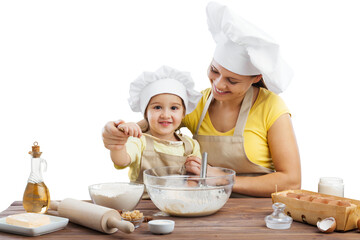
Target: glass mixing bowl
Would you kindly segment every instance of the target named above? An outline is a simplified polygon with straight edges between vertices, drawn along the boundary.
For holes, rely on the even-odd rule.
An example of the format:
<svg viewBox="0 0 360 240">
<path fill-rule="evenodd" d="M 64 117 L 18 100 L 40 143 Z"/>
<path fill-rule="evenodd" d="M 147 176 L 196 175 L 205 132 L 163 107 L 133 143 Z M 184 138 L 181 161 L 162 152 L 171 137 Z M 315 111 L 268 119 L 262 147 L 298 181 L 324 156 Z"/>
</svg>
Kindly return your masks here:
<svg viewBox="0 0 360 240">
<path fill-rule="evenodd" d="M 153 168 L 144 171 L 144 182 L 147 191 L 151 199 L 158 209 L 164 212 L 174 216 L 190 217 L 211 215 L 221 209 L 228 199 L 231 193 L 234 182 L 235 171 L 230 169 L 217 167 L 213 168 L 215 173 L 212 175 L 207 174 L 206 178 L 200 178 L 199 176 L 183 173 L 183 169 L 178 167 L 162 167 L 158 168 Z"/>
</svg>

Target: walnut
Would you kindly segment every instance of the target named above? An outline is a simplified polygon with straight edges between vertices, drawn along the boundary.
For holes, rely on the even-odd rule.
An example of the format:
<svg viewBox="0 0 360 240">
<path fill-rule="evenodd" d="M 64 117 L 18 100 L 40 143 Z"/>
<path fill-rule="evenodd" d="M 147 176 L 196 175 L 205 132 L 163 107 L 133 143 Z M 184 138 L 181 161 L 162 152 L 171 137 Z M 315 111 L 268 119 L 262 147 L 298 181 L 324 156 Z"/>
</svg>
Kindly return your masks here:
<svg viewBox="0 0 360 240">
<path fill-rule="evenodd" d="M 131 212 L 130 211 L 124 212 L 121 213 L 121 217 L 125 220 L 128 221 L 132 221 L 137 220 L 143 218 L 143 212 L 142 214 L 139 210 L 135 210 Z"/>
</svg>

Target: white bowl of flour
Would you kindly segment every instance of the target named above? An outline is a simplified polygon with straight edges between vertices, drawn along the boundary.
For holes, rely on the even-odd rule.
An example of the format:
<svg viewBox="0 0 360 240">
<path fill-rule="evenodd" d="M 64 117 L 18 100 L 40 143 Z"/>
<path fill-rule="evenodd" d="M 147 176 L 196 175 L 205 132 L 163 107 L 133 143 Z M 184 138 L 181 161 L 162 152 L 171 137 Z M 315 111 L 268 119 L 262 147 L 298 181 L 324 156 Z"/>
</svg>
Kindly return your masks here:
<svg viewBox="0 0 360 240">
<path fill-rule="evenodd" d="M 131 211 L 135 209 L 141 198 L 143 194 L 144 190 L 144 185 L 142 184 L 121 182 L 114 182 L 110 183 L 105 183 L 90 185 L 89 188 L 89 193 L 92 200 L 95 204 L 111 208 L 118 210 L 127 211 Z"/>
</svg>

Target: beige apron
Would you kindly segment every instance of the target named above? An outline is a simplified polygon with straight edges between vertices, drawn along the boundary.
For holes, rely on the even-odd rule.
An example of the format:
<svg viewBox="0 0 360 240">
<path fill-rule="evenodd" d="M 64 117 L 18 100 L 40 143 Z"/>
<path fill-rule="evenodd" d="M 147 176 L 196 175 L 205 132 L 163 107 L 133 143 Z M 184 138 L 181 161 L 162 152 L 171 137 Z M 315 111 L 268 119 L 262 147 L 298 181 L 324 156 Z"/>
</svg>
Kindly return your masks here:
<svg viewBox="0 0 360 240">
<path fill-rule="evenodd" d="M 180 170 L 184 164 L 187 157 L 192 153 L 193 149 L 191 144 L 189 140 L 182 136 L 175 134 L 183 143 L 184 147 L 184 156 L 176 156 L 154 151 L 154 140 L 150 138 L 145 136 L 146 140 L 146 146 L 142 154 L 140 170 L 136 183 L 143 183 L 143 172 L 148 169 L 169 166 L 178 166 Z M 149 199 L 146 189 L 143 195 L 143 199 Z"/>
<path fill-rule="evenodd" d="M 199 128 L 208 110 L 210 104 L 213 98 L 213 94 L 211 93 L 205 105 L 195 133 L 193 137 L 195 139 L 199 142 L 202 152 L 208 152 L 208 164 L 213 166 L 233 169 L 236 173 L 237 176 L 256 176 L 271 173 L 272 170 L 256 164 L 250 161 L 246 155 L 244 145 L 244 131 L 249 112 L 252 106 L 253 94 L 253 87 L 250 87 L 243 100 L 236 124 L 233 136 L 216 136 L 198 135 Z M 231 197 L 250 197 L 244 195 L 232 193 Z"/>
</svg>

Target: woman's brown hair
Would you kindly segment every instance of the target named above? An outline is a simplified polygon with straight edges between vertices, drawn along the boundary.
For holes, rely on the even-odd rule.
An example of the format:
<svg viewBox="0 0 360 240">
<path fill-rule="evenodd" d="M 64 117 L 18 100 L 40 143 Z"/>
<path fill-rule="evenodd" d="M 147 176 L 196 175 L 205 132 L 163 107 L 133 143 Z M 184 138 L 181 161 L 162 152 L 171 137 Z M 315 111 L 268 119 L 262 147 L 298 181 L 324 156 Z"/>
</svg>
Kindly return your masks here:
<svg viewBox="0 0 360 240">
<path fill-rule="evenodd" d="M 256 82 L 258 83 L 253 83 L 252 86 L 257 87 L 261 87 L 267 89 L 268 89 L 262 77 L 260 80 L 261 81 Z M 257 76 L 256 74 L 254 77 Z"/>
</svg>

